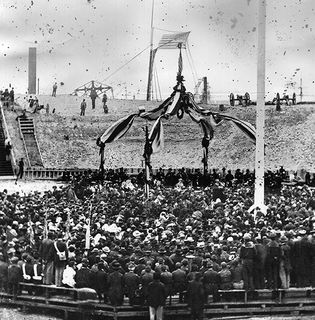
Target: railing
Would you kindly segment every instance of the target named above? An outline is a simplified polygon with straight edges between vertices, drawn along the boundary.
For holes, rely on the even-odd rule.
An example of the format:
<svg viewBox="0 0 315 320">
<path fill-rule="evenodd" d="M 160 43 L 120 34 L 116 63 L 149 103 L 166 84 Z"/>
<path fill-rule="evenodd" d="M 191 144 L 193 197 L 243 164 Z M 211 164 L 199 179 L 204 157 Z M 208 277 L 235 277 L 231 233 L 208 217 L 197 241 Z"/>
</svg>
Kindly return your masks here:
<svg viewBox="0 0 315 320">
<path fill-rule="evenodd" d="M 36 128 L 34 120 L 33 119 L 34 132 L 34 136 L 36 143 L 40 158 L 42 164 L 43 166 L 43 160 L 42 155 L 38 142 L 36 132 Z"/>
<path fill-rule="evenodd" d="M 57 287 L 53 285 L 39 285 L 28 283 L 20 283 L 20 290 L 15 298 L 9 293 L 0 293 L 1 303 L 16 306 L 34 308 L 35 312 L 41 309 L 45 309 L 57 311 L 64 313 L 64 319 L 68 319 L 69 314 L 84 315 L 83 319 L 95 316 L 101 316 L 107 319 L 148 319 L 148 307 L 142 303 L 138 303 L 130 307 L 128 298 L 125 298 L 122 306 L 113 306 L 105 303 L 99 302 L 95 291 L 86 288 L 84 289 Z M 254 314 L 259 315 L 269 315 L 290 314 L 296 316 L 301 313 L 306 314 L 315 314 L 315 288 L 291 288 L 274 290 L 268 289 L 263 289 L 250 291 L 242 290 L 218 290 L 216 299 L 210 294 L 207 301 L 204 306 L 204 315 L 207 317 L 241 316 Z M 169 297 L 166 303 L 164 311 L 166 318 L 171 319 L 186 319 L 190 318 L 190 312 L 187 307 L 187 302 L 180 302 L 178 294 Z M 27 293 L 33 293 L 31 296 Z"/>
<path fill-rule="evenodd" d="M 3 105 L 1 101 L 0 103 L 0 110 L 1 116 L 4 132 L 5 138 L 11 141 L 10 136 L 7 125 L 5 116 L 3 110 Z M 12 147 L 10 151 L 10 156 L 11 164 L 12 168 L 17 168 L 16 167 L 16 161 L 13 149 Z M 14 169 L 13 169 L 13 173 L 14 173 Z"/>
</svg>

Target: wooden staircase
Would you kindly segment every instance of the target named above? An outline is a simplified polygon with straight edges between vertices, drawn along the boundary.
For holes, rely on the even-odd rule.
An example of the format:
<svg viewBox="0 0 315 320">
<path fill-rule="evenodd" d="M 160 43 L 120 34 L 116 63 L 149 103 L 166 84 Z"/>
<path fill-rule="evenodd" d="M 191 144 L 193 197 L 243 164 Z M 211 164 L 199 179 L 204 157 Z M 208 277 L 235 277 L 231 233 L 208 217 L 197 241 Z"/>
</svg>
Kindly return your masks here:
<svg viewBox="0 0 315 320">
<path fill-rule="evenodd" d="M 11 163 L 11 161 L 6 161 L 5 142 L 4 128 L 3 128 L 1 120 L 0 121 L 0 176 L 13 176 L 13 171 Z"/>
<path fill-rule="evenodd" d="M 43 167 L 43 163 L 41 154 L 39 146 L 37 141 L 34 122 L 32 118 L 19 118 L 18 120 L 19 124 L 20 132 L 23 142 L 27 156 L 28 163 L 30 167 Z"/>
</svg>

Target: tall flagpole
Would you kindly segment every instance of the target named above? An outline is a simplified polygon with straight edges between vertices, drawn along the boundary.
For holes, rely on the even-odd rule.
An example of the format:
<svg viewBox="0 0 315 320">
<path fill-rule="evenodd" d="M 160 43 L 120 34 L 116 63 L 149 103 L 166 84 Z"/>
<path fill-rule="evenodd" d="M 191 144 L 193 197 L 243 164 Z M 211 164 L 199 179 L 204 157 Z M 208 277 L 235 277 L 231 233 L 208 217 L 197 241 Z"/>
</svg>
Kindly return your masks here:
<svg viewBox="0 0 315 320">
<path fill-rule="evenodd" d="M 254 204 L 251 210 L 258 207 L 263 213 L 266 208 L 264 204 L 264 141 L 265 119 L 265 54 L 266 32 L 266 0 L 259 0 L 258 17 L 258 44 L 257 67 L 257 95 L 256 128 L 256 143 L 255 166 L 255 183 Z M 256 209 L 255 214 L 256 216 Z"/>
<path fill-rule="evenodd" d="M 152 4 L 151 21 L 151 28 L 150 45 L 150 49 L 149 68 L 148 76 L 147 91 L 147 96 L 146 100 L 149 101 L 151 100 L 152 83 L 153 65 L 154 56 L 153 49 L 153 33 L 154 27 L 153 29 L 154 10 L 154 0 L 152 0 Z"/>
</svg>

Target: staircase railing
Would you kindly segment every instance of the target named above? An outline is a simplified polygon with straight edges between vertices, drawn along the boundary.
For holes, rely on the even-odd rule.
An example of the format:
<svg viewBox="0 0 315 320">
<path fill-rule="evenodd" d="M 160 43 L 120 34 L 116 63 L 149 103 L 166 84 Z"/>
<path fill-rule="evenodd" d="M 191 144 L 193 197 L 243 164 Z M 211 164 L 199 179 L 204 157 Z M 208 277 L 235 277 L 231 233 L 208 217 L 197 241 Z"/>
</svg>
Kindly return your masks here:
<svg viewBox="0 0 315 320">
<path fill-rule="evenodd" d="M 4 130 L 4 134 L 5 138 L 11 142 L 10 136 L 3 109 L 3 105 L 1 101 L 0 103 L 0 113 L 2 122 L 2 126 Z M 11 165 L 13 169 L 13 173 L 14 173 L 16 166 L 16 161 L 14 152 L 13 148 L 11 148 L 10 153 L 10 157 Z"/>
<path fill-rule="evenodd" d="M 43 165 L 43 160 L 42 155 L 38 142 L 36 132 L 36 127 L 33 119 L 34 133 L 34 135 L 37 147 L 40 157 L 41 162 Z"/>
</svg>

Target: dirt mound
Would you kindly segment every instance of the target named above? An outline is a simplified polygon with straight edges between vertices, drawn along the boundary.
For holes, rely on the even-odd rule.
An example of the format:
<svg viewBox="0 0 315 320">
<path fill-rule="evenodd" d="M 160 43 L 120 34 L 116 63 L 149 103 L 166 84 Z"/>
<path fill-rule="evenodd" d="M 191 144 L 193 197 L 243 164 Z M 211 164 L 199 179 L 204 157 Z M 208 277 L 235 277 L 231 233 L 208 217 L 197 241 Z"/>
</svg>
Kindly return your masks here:
<svg viewBox="0 0 315 320">
<path fill-rule="evenodd" d="M 89 97 L 86 116 L 80 117 L 80 103 L 83 98 L 63 95 L 55 97 L 45 96 L 39 96 L 40 104 L 50 104 L 50 113 L 55 107 L 55 114 L 46 114 L 43 109 L 40 114 L 30 115 L 35 117 L 37 135 L 45 167 L 52 168 L 97 168 L 99 164 L 99 151 L 95 143 L 97 137 L 113 123 L 120 118 L 128 114 L 138 111 L 139 106 L 145 106 L 147 110 L 154 108 L 159 103 L 133 100 L 108 100 L 109 113 L 104 115 L 100 99 L 97 100 L 96 109 L 92 111 Z M 274 106 L 266 106 L 266 167 L 270 169 L 278 168 L 282 164 L 286 169 L 295 170 L 300 167 L 315 173 L 315 164 L 312 156 L 315 152 L 315 105 L 299 105 L 297 106 L 283 106 L 283 112 L 276 112 Z M 202 130 L 186 114 L 182 120 L 175 118 L 163 122 L 164 126 L 165 147 L 163 151 L 152 156 L 152 167 L 202 167 L 202 150 L 201 146 Z M 216 129 L 215 136 L 210 145 L 209 154 L 209 166 L 218 168 L 227 167 L 232 169 L 241 168 L 254 168 L 254 145 L 236 128 L 230 122 L 225 122 Z M 144 132 L 145 121 L 136 119 L 133 126 L 127 134 L 119 141 L 106 145 L 105 152 L 105 167 L 141 167 L 143 162 Z M 22 154 L 23 145 L 20 140 L 15 119 L 17 113 L 6 112 L 7 119 L 16 154 Z M 227 107 L 226 113 L 247 121 L 255 125 L 255 106 L 245 108 L 239 107 Z M 214 105 L 211 109 L 218 112 L 218 107 Z"/>
</svg>

